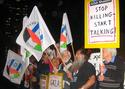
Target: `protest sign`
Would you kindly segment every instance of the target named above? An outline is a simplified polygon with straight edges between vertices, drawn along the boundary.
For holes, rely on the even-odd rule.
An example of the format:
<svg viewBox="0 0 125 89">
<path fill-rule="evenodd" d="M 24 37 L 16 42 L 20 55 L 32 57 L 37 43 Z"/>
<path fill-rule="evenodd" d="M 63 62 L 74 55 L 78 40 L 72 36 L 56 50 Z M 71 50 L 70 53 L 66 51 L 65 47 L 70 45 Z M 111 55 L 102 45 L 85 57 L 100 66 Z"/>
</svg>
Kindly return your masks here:
<svg viewBox="0 0 125 89">
<path fill-rule="evenodd" d="M 120 38 L 119 19 L 119 0 L 85 0 L 85 16 L 84 14 L 85 18 L 85 48 L 119 48 Z"/>
<path fill-rule="evenodd" d="M 54 74 L 50 73 L 49 75 L 48 88 L 49 89 L 63 89 L 63 74 L 62 73 L 58 73 Z"/>
</svg>

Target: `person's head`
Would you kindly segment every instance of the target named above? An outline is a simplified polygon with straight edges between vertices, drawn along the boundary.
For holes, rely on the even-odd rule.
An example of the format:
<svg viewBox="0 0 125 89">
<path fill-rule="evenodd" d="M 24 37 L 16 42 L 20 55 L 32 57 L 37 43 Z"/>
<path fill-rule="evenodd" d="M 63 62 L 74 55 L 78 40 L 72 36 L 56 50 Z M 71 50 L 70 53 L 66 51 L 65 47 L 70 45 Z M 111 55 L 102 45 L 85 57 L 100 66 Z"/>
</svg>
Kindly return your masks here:
<svg viewBox="0 0 125 89">
<path fill-rule="evenodd" d="M 32 55 L 30 58 L 30 62 L 33 64 L 36 64 L 37 63 L 36 58 Z"/>
<path fill-rule="evenodd" d="M 103 48 L 102 51 L 102 55 L 104 60 L 108 60 L 107 61 L 112 59 L 112 57 L 117 55 L 117 51 L 116 48 Z"/>
<path fill-rule="evenodd" d="M 87 61 L 89 59 L 90 55 L 90 53 L 88 53 L 87 49 L 81 49 L 83 48 L 79 49 L 76 53 L 76 60 Z"/>
<path fill-rule="evenodd" d="M 58 67 L 60 63 L 60 59 L 56 57 L 55 56 L 52 60 L 52 62 L 54 66 L 54 67 L 58 68 Z"/>
<path fill-rule="evenodd" d="M 71 57 L 70 51 L 68 50 L 64 50 L 66 51 L 61 52 L 62 57 L 64 62 L 68 62 L 68 61 Z"/>
<path fill-rule="evenodd" d="M 76 70 L 80 68 L 84 62 L 88 60 L 90 56 L 90 54 L 87 49 L 82 49 L 82 48 L 78 50 L 77 49 L 75 61 L 73 63 L 71 71 L 72 70 Z"/>
<path fill-rule="evenodd" d="M 43 61 L 45 62 L 49 62 L 48 61 L 49 58 L 47 53 L 45 52 L 44 52 L 41 59 L 42 61 L 40 62 L 44 62 Z"/>
</svg>

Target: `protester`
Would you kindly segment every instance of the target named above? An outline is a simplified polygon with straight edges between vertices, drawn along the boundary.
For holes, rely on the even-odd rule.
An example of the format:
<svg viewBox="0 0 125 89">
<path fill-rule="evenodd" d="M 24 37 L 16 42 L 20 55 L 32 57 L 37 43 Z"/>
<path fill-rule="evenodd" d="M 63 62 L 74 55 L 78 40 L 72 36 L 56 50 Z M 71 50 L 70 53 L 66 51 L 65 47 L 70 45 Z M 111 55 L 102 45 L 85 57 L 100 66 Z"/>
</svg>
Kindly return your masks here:
<svg viewBox="0 0 125 89">
<path fill-rule="evenodd" d="M 94 89 L 94 85 L 96 80 L 96 72 L 94 66 L 90 63 L 88 61 L 90 55 L 91 54 L 86 51 L 88 50 L 83 49 L 79 49 L 76 53 L 76 59 L 73 63 L 72 67 L 71 68 L 71 72 L 73 72 L 73 81 L 71 83 L 71 88 L 69 89 Z"/>
<path fill-rule="evenodd" d="M 99 76 L 99 89 L 123 89 L 124 75 L 124 67 L 125 69 L 124 64 L 123 58 L 122 60 L 117 54 L 117 50 L 114 48 L 104 48 L 102 51 L 103 54 L 102 55 L 104 60 L 104 64 L 100 67 L 101 72 Z"/>
<path fill-rule="evenodd" d="M 63 89 L 70 89 L 70 78 L 68 77 L 69 69 L 71 67 L 72 64 L 71 55 L 70 52 L 68 50 L 66 50 L 61 53 L 62 56 L 62 61 L 64 62 L 60 64 L 60 66 L 59 66 L 59 72 L 61 72 L 64 73 L 64 76 L 63 76 L 63 84 L 64 86 L 63 86 Z M 64 63 L 64 64 L 63 64 Z"/>
<path fill-rule="evenodd" d="M 37 64 L 37 69 L 35 75 L 37 79 L 37 81 L 38 89 L 40 89 L 40 87 L 39 83 L 41 75 L 46 74 L 48 74 L 50 71 L 50 65 L 48 63 L 48 58 L 46 54 L 47 53 L 43 53 L 43 55 L 41 59 Z"/>
<path fill-rule="evenodd" d="M 56 51 L 53 45 L 50 46 L 50 47 L 45 50 L 45 52 L 49 58 L 50 59 L 52 59 L 56 57 Z"/>
<path fill-rule="evenodd" d="M 58 70 L 60 63 L 60 58 L 56 57 L 52 59 L 51 62 L 53 66 L 53 72 L 56 73 L 58 72 Z"/>
<path fill-rule="evenodd" d="M 40 61 L 37 63 L 37 70 L 35 75 L 37 79 L 37 82 L 38 84 L 37 85 L 38 85 L 37 89 L 40 89 L 40 85 L 39 84 L 40 84 L 40 80 L 42 75 L 48 75 L 50 73 L 54 72 L 54 68 L 53 68 L 53 65 L 55 66 L 54 64 L 56 64 L 57 67 L 58 62 L 55 57 L 56 56 L 55 53 L 54 49 L 52 49 L 52 47 L 47 49 L 47 50 L 44 51 L 43 55 Z M 55 60 L 57 61 L 57 64 L 52 62 L 55 61 Z M 53 63 L 53 64 L 52 63 Z"/>
<path fill-rule="evenodd" d="M 37 84 L 38 86 L 37 81 L 37 79 L 35 73 L 36 73 L 37 65 L 36 59 L 32 56 L 31 55 L 29 62 L 30 60 L 30 63 L 27 68 L 24 75 L 24 84 L 25 88 L 36 89 L 38 89 L 37 86 L 38 88 Z"/>
</svg>

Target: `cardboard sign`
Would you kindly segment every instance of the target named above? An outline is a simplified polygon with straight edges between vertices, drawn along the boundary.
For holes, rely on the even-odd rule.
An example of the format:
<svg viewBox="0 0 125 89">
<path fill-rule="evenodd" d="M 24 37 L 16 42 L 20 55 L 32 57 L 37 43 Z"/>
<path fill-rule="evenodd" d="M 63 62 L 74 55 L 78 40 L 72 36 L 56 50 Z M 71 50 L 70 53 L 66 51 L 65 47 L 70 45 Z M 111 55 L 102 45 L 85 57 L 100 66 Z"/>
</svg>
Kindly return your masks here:
<svg viewBox="0 0 125 89">
<path fill-rule="evenodd" d="M 118 34 L 120 34 L 119 19 L 119 0 L 85 0 L 85 16 L 84 14 L 85 18 L 85 48 L 119 48 L 120 35 Z"/>
<path fill-rule="evenodd" d="M 100 65 L 102 61 L 100 58 L 100 53 L 92 53 L 89 60 L 88 61 L 92 64 L 93 64 L 96 70 L 96 74 L 97 76 L 100 72 Z"/>
<path fill-rule="evenodd" d="M 49 76 L 48 89 L 63 89 L 63 74 L 62 73 L 58 73 L 54 74 L 50 73 Z"/>
<path fill-rule="evenodd" d="M 48 86 L 47 88 L 48 84 L 48 75 L 41 75 L 40 80 L 40 89 L 48 89 Z"/>
</svg>

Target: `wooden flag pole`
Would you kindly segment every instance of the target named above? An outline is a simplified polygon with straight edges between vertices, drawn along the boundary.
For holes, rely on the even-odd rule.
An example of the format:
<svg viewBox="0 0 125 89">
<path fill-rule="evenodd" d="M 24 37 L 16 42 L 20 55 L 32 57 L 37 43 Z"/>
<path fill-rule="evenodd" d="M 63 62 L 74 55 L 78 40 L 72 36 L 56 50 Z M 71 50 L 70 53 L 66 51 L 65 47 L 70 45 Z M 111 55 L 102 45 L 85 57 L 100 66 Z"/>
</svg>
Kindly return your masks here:
<svg viewBox="0 0 125 89">
<path fill-rule="evenodd" d="M 102 53 L 102 48 L 100 48 L 100 53 L 101 65 L 103 64 L 103 60 Z"/>
<path fill-rule="evenodd" d="M 55 49 L 56 47 L 57 52 L 59 55 L 64 66 L 66 70 L 65 72 L 69 74 L 70 72 L 67 67 L 65 63 L 64 64 L 63 59 L 59 51 L 59 50 L 55 44 L 54 43 Z M 72 76 L 69 76 L 70 79 L 73 80 Z"/>
<path fill-rule="evenodd" d="M 53 68 L 55 74 L 56 73 L 59 71 L 56 72 L 55 69 L 56 68 L 58 70 L 53 64 L 51 60 L 49 59 L 50 62 Z"/>
<path fill-rule="evenodd" d="M 103 56 L 102 48 L 100 48 L 100 52 L 101 64 L 100 62 L 101 71 L 100 69 L 101 75 L 103 75 L 103 71 L 102 70 L 104 67 L 103 61 L 103 57 L 102 54 Z"/>
<path fill-rule="evenodd" d="M 50 59 L 49 60 L 53 68 L 55 67 Z"/>
<path fill-rule="evenodd" d="M 57 53 L 58 53 L 61 60 L 66 69 L 67 69 L 66 65 L 63 61 L 63 59 L 59 51 L 59 50 L 55 44 L 54 43 L 54 47 L 56 48 Z"/>
<path fill-rule="evenodd" d="M 51 64 L 53 68 L 55 67 L 49 57 L 47 53 L 46 54 L 47 56 L 49 61 L 50 61 Z"/>
<path fill-rule="evenodd" d="M 72 50 L 74 59 L 75 61 L 75 53 L 73 43 L 71 43 Z"/>
</svg>

